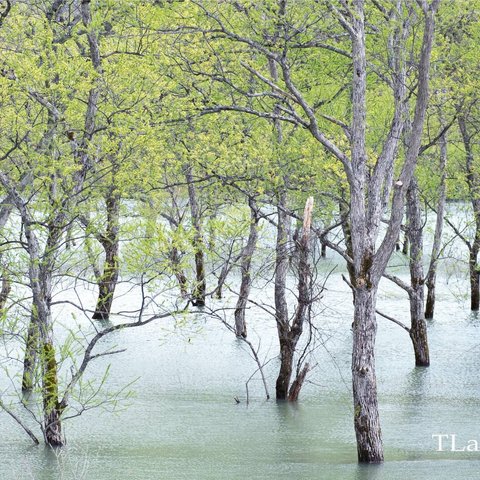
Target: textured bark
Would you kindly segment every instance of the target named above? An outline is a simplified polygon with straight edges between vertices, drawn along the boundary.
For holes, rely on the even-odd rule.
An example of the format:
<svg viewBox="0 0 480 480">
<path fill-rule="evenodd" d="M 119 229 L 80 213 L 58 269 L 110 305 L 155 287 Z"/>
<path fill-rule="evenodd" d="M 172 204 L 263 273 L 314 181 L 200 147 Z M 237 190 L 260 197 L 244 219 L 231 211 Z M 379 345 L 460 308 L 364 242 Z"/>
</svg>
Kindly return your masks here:
<svg viewBox="0 0 480 480">
<path fill-rule="evenodd" d="M 106 206 L 107 218 L 105 234 L 98 237 L 105 253 L 105 259 L 103 267 L 103 272 L 100 277 L 99 285 L 99 294 L 95 310 L 92 318 L 100 320 L 108 320 L 110 316 L 116 286 L 118 281 L 119 273 L 118 255 L 119 251 L 119 222 L 121 201 L 118 191 L 112 186 L 106 199 Z"/>
<path fill-rule="evenodd" d="M 277 400 L 286 400 L 292 371 L 294 347 L 289 336 L 290 330 L 288 308 L 286 297 L 286 282 L 289 265 L 289 255 L 288 246 L 290 226 L 290 219 L 285 210 L 287 199 L 286 192 L 282 191 L 279 195 L 278 201 L 277 222 L 276 253 L 275 265 L 274 294 L 276 322 L 280 348 L 280 369 L 276 383 L 276 396 Z"/>
<path fill-rule="evenodd" d="M 436 275 L 438 262 L 441 249 L 441 243 L 443 230 L 444 216 L 446 197 L 446 176 L 447 172 L 446 168 L 447 160 L 447 138 L 446 133 L 440 139 L 440 169 L 441 175 L 436 212 L 436 223 L 430 261 L 425 283 L 427 290 L 427 297 L 425 311 L 425 318 L 430 319 L 434 317 L 435 302 L 435 298 Z"/>
<path fill-rule="evenodd" d="M 241 259 L 241 282 L 239 294 L 234 314 L 235 322 L 235 330 L 237 337 L 242 337 L 246 338 L 247 334 L 247 329 L 245 317 L 245 310 L 247 305 L 252 283 L 251 272 L 251 268 L 252 258 L 257 244 L 258 236 L 258 226 L 259 218 L 257 214 L 256 206 L 252 200 L 250 203 L 250 226 L 248 239 L 245 247 L 242 252 Z"/>
<path fill-rule="evenodd" d="M 292 402 L 296 402 L 298 400 L 300 392 L 305 380 L 306 376 L 310 369 L 310 364 L 307 362 L 300 371 L 297 375 L 295 379 L 292 383 L 289 390 L 288 396 L 288 400 Z"/>
<path fill-rule="evenodd" d="M 423 226 L 420 203 L 416 179 L 412 179 L 407 195 L 407 234 L 411 248 L 410 249 L 409 265 L 410 273 L 410 287 L 408 291 L 409 295 L 411 320 L 410 336 L 414 347 L 416 366 L 427 366 L 430 364 L 427 332 L 424 309 L 424 281 L 423 258 Z"/>
<path fill-rule="evenodd" d="M 358 462 L 375 463 L 383 462 L 383 449 L 378 408 L 374 350 L 377 326 L 375 314 L 376 288 L 369 288 L 365 283 L 355 289 L 355 303 L 353 337 L 352 371 L 354 406 L 354 423 L 357 443 Z"/>
<path fill-rule="evenodd" d="M 293 368 L 293 362 L 297 344 L 303 332 L 303 328 L 312 302 L 310 284 L 311 279 L 310 254 L 310 234 L 313 204 L 313 197 L 310 197 L 305 204 L 304 219 L 301 238 L 297 240 L 298 260 L 298 296 L 296 309 L 291 323 L 289 323 L 287 306 L 282 306 L 285 317 L 285 322 L 279 325 L 277 317 L 277 323 L 280 345 L 280 355 L 281 365 L 276 384 L 276 399 L 281 400 L 289 399 L 293 401 L 297 399 L 305 377 L 308 371 L 308 363 L 306 369 L 299 366 L 294 382 L 290 385 Z M 277 234 L 277 253 L 283 259 L 284 254 L 288 256 L 285 242 L 279 244 L 278 238 L 288 239 L 287 230 L 282 228 Z M 285 299 L 285 292 L 280 287 L 281 299 Z M 283 273 L 284 259 L 279 267 Z M 284 282 L 281 287 L 285 288 Z M 288 257 L 286 261 L 288 267 Z"/>
<path fill-rule="evenodd" d="M 188 186 L 188 192 L 191 215 L 193 230 L 194 228 L 194 236 L 193 243 L 195 251 L 194 257 L 195 265 L 195 283 L 192 294 L 192 303 L 196 306 L 205 306 L 206 290 L 206 282 L 205 267 L 204 250 L 203 237 L 202 233 L 200 211 L 197 199 L 196 190 L 193 181 L 192 169 L 190 165 L 185 166 L 185 175 Z"/>
<path fill-rule="evenodd" d="M 354 421 L 359 462 L 377 463 L 383 461 L 383 449 L 378 411 L 374 351 L 376 331 L 375 306 L 378 283 L 385 270 L 399 236 L 405 201 L 406 192 L 410 184 L 418 158 L 428 100 L 430 59 L 434 30 L 434 18 L 438 0 L 429 5 L 425 2 L 421 4 L 425 21 L 421 55 L 418 70 L 419 77 L 414 117 L 404 162 L 393 193 L 390 221 L 384 237 L 379 247 L 375 249 L 382 212 L 389 189 L 386 185 L 398 145 L 398 139 L 403 128 L 405 88 L 402 84 L 405 72 L 405 64 L 398 60 L 398 78 L 395 88 L 396 107 L 391 128 L 382 152 L 369 179 L 366 173 L 366 73 L 364 11 L 364 0 L 355 0 L 351 33 L 353 54 L 351 163 L 352 175 L 349 179 L 350 193 L 350 220 L 352 251 L 352 262 L 355 274 L 354 291 L 354 308 L 352 370 L 354 410 Z M 395 49 L 401 49 L 401 31 L 396 36 Z M 365 205 L 365 188 L 368 187 L 368 206 Z M 396 50 L 397 58 L 401 60 L 403 53 Z"/>
<path fill-rule="evenodd" d="M 354 389 L 355 425 L 359 462 L 379 462 L 384 459 L 377 405 L 374 354 L 376 325 L 374 312 L 378 284 L 385 270 L 399 236 L 404 210 L 406 193 L 416 165 L 421 144 L 429 91 L 430 58 L 434 34 L 434 19 L 440 0 L 408 2 L 398 0 L 388 9 L 379 6 L 391 27 L 389 37 L 389 83 L 392 87 L 394 103 L 393 117 L 378 157 L 367 162 L 367 73 L 365 17 L 365 0 L 326 2 L 329 8 L 329 15 L 339 23 L 349 37 L 352 48 L 347 55 L 351 60 L 351 115 L 345 115 L 349 124 L 332 118 L 333 123 L 341 126 L 350 145 L 344 149 L 332 139 L 329 131 L 324 129 L 323 122 L 327 117 L 320 112 L 322 106 L 310 104 L 300 84 L 296 82 L 295 61 L 289 55 L 290 27 L 283 17 L 286 8 L 278 7 L 280 28 L 270 36 L 272 44 L 243 37 L 212 13 L 222 33 L 233 41 L 242 42 L 269 59 L 270 79 L 248 66 L 249 71 L 271 88 L 277 97 L 287 98 L 295 107 L 291 111 L 283 105 L 276 105 L 271 114 L 244 106 L 230 105 L 207 109 L 207 113 L 228 110 L 245 112 L 274 120 L 277 126 L 282 119 L 306 128 L 322 148 L 342 164 L 349 189 L 348 225 L 350 229 L 351 254 L 334 247 L 350 264 L 349 268 L 353 281 L 355 311 L 352 373 Z M 280 277 L 281 265 L 280 232 L 277 231 L 276 300 L 277 324 L 282 352 L 292 351 L 282 324 L 283 312 Z M 403 164 L 395 172 L 399 176 L 393 179 L 399 141 L 402 135 L 406 115 L 406 99 L 412 96 L 416 99 L 411 133 Z M 419 29 L 418 14 L 422 17 L 424 28 L 419 61 L 417 66 L 418 78 L 407 78 L 407 72 L 413 71 L 412 57 L 407 54 L 412 35 L 410 20 L 415 17 L 415 33 Z M 379 236 L 386 205 L 391 197 L 390 217 L 381 243 Z M 280 380 L 277 384 L 277 395 L 285 394 L 284 385 Z M 416 86 L 414 94 L 406 88 L 413 80 Z M 281 72 L 281 84 L 276 73 L 277 66 Z M 289 374 L 286 363 L 283 377 Z M 280 41 L 286 45 L 280 49 Z"/>
</svg>

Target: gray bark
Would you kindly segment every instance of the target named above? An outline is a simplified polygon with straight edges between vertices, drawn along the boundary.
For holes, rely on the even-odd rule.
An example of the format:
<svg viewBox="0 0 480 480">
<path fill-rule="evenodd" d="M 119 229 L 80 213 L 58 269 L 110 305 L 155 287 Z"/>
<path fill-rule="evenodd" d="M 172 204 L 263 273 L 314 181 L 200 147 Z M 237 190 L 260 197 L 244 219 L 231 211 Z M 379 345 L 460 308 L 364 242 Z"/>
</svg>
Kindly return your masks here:
<svg viewBox="0 0 480 480">
<path fill-rule="evenodd" d="M 349 150 L 340 148 L 323 129 L 318 117 L 320 108 L 310 105 L 296 83 L 291 71 L 295 64 L 289 56 L 287 35 L 280 37 L 288 27 L 283 16 L 284 8 L 279 8 L 279 24 L 283 27 L 275 32 L 282 41 L 282 48 L 271 48 L 267 44 L 231 31 L 231 25 L 227 25 L 219 15 L 208 13 L 221 33 L 234 41 L 243 43 L 269 59 L 270 73 L 278 67 L 281 71 L 281 85 L 274 73 L 268 78 L 249 66 L 244 67 L 286 102 L 276 105 L 272 113 L 258 110 L 249 106 L 229 105 L 206 109 L 206 113 L 230 110 L 252 114 L 278 122 L 285 121 L 309 130 L 325 151 L 341 162 L 349 187 L 349 227 L 351 231 L 351 255 L 341 252 L 350 264 L 355 307 L 353 335 L 352 374 L 358 456 L 360 462 L 382 462 L 383 452 L 378 414 L 374 354 L 376 325 L 375 314 L 375 303 L 378 286 L 399 236 L 406 195 L 418 157 L 428 99 L 430 60 L 434 31 L 434 19 L 440 0 L 408 2 L 397 0 L 385 14 L 392 25 L 390 74 L 387 81 L 392 87 L 395 105 L 392 121 L 381 152 L 373 168 L 367 167 L 366 130 L 367 65 L 365 39 L 365 0 L 353 0 L 348 2 L 327 2 L 332 17 L 336 18 L 350 38 L 353 50 L 345 55 L 352 60 L 351 96 L 352 114 L 350 125 L 333 118 L 333 123 L 341 126 L 350 144 Z M 409 28 L 410 14 L 416 7 L 422 11 L 424 29 L 418 69 L 415 110 L 410 140 L 398 178 L 392 183 L 393 167 L 405 120 L 406 81 L 407 61 L 406 55 L 410 32 Z M 387 230 L 378 249 L 376 249 L 380 226 L 385 206 L 391 195 L 393 185 L 392 208 Z M 283 311 L 280 281 L 276 287 L 277 326 L 281 337 Z M 279 241 L 282 231 L 277 233 L 277 273 L 281 268 L 281 250 Z M 291 350 L 291 345 L 284 341 L 281 345 L 282 352 Z M 277 392 L 283 392 L 282 384 L 277 382 Z M 289 374 L 286 366 L 284 378 Z"/>
<path fill-rule="evenodd" d="M 298 257 L 298 295 L 296 309 L 292 320 L 289 319 L 285 293 L 285 281 L 289 263 L 287 246 L 290 220 L 279 210 L 277 237 L 277 262 L 276 281 L 279 280 L 277 290 L 277 284 L 275 285 L 277 321 L 277 326 L 280 343 L 280 369 L 276 384 L 276 400 L 283 400 L 296 401 L 309 368 L 308 362 L 302 368 L 298 367 L 296 377 L 290 386 L 293 367 L 293 363 L 297 345 L 303 331 L 304 324 L 307 319 L 312 300 L 311 292 L 310 237 L 313 203 L 313 197 L 309 197 L 306 203 L 301 237 L 297 241 Z M 288 222 L 281 225 L 281 221 Z"/>
<path fill-rule="evenodd" d="M 425 283 L 427 290 L 427 297 L 425 311 L 425 318 L 430 319 L 434 317 L 435 302 L 435 298 L 436 275 L 438 262 L 441 249 L 441 244 L 443 229 L 446 195 L 446 176 L 447 172 L 446 168 L 447 160 L 447 137 L 445 132 L 440 139 L 440 165 L 439 165 L 441 177 L 436 212 L 436 222 L 432 248 L 430 261 Z"/>
<path fill-rule="evenodd" d="M 31 228 L 35 223 L 27 207 L 27 202 L 22 199 L 19 185 L 14 185 L 5 173 L 0 172 L 0 182 L 7 191 L 21 216 L 29 257 L 29 279 L 33 297 L 32 316 L 38 330 L 38 348 L 36 354 L 39 358 L 43 406 L 43 416 L 42 429 L 46 443 L 52 446 L 64 445 L 61 422 L 61 416 L 65 405 L 59 404 L 57 366 L 53 336 L 53 325 L 51 315 L 51 303 L 53 283 L 53 277 L 58 250 L 61 244 L 61 240 L 69 225 L 68 216 L 79 199 L 91 162 L 88 152 L 88 144 L 95 133 L 95 120 L 99 91 L 94 87 L 89 93 L 86 112 L 84 134 L 78 144 L 71 134 L 72 153 L 79 167 L 73 174 L 72 182 L 73 188 L 61 198 L 57 198 L 56 179 L 53 179 L 50 196 L 53 201 L 51 216 L 47 223 L 47 237 L 43 249 L 35 231 Z M 60 116 L 54 105 L 32 94 L 49 112 L 52 121 L 50 126 L 55 128 Z M 98 45 L 91 45 L 97 40 L 92 30 L 88 35 L 91 52 L 91 61 L 100 73 L 99 58 L 95 58 L 95 47 L 98 52 Z M 91 21 L 90 10 L 90 2 L 87 0 L 82 3 L 82 13 L 84 25 L 88 27 Z M 52 128 L 50 128 L 45 139 L 49 141 Z"/>
<path fill-rule="evenodd" d="M 429 366 L 430 362 L 426 323 L 424 309 L 424 280 L 423 257 L 423 224 L 421 214 L 420 202 L 417 183 L 413 178 L 407 193 L 407 233 L 411 247 L 409 260 L 410 278 L 410 287 L 408 290 L 410 305 L 411 324 L 410 335 L 413 345 L 415 356 L 416 366 Z"/>
<path fill-rule="evenodd" d="M 414 117 L 406 155 L 399 178 L 395 183 L 390 221 L 385 235 L 379 248 L 375 253 L 375 243 L 381 218 L 382 197 L 385 193 L 383 182 L 388 176 L 388 172 L 398 145 L 398 134 L 402 129 L 404 86 L 397 84 L 395 95 L 397 104 L 391 129 L 382 153 L 375 166 L 373 176 L 367 181 L 366 172 L 365 129 L 366 95 L 366 74 L 364 18 L 364 1 L 356 0 L 352 19 L 353 71 L 352 92 L 353 112 L 351 143 L 353 178 L 349 180 L 350 188 L 350 223 L 352 243 L 352 261 L 355 274 L 354 291 L 355 308 L 353 330 L 352 376 L 354 404 L 354 423 L 357 440 L 358 460 L 362 462 L 374 463 L 383 461 L 383 450 L 378 409 L 374 353 L 376 330 L 375 306 L 378 284 L 395 246 L 400 231 L 406 192 L 410 184 L 420 149 L 424 121 L 428 100 L 430 57 L 433 40 L 435 12 L 439 2 L 433 2 L 432 7 L 422 2 L 425 20 L 422 50 L 418 69 L 419 77 Z M 368 183 L 368 211 L 365 207 L 365 189 Z M 404 66 L 399 66 L 400 78 L 404 75 Z"/>
</svg>

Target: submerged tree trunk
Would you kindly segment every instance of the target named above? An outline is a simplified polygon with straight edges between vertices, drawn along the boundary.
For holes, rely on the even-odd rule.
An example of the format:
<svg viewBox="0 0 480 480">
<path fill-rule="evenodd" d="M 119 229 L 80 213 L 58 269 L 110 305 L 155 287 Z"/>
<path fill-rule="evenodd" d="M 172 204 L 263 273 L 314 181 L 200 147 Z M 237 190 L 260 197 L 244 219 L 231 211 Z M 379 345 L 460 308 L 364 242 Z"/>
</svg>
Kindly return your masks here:
<svg viewBox="0 0 480 480">
<path fill-rule="evenodd" d="M 300 392 L 305 380 L 306 376 L 310 370 L 310 365 L 307 361 L 303 366 L 292 383 L 289 390 L 288 397 L 289 402 L 295 402 L 298 400 Z"/>
<path fill-rule="evenodd" d="M 105 234 L 98 237 L 105 253 L 105 259 L 103 268 L 103 272 L 100 277 L 99 286 L 99 294 L 94 314 L 92 318 L 100 320 L 108 320 L 110 316 L 116 286 L 118 281 L 119 273 L 118 255 L 119 251 L 119 222 L 121 201 L 119 194 L 114 185 L 112 186 L 106 199 L 107 224 Z"/>
<path fill-rule="evenodd" d="M 234 314 L 235 322 L 235 330 L 237 337 L 242 337 L 246 338 L 247 334 L 247 330 L 245 318 L 245 310 L 247 305 L 252 283 L 251 272 L 251 267 L 252 259 L 256 246 L 258 238 L 258 225 L 259 219 L 256 206 L 252 199 L 250 202 L 250 228 L 247 243 L 241 254 L 241 282 L 239 294 Z"/>
<path fill-rule="evenodd" d="M 478 246 L 474 245 L 470 250 L 469 255 L 469 274 L 470 280 L 471 302 L 471 311 L 478 311 L 480 307 L 480 288 L 478 262 L 478 254 L 479 250 Z"/>
<path fill-rule="evenodd" d="M 425 311 L 425 318 L 430 319 L 434 317 L 435 301 L 435 297 L 436 275 L 438 262 L 441 249 L 441 242 L 443 229 L 446 194 L 446 184 L 447 144 L 446 133 L 440 138 L 440 170 L 441 174 L 436 213 L 437 217 L 429 267 L 427 274 L 425 283 L 427 290 L 427 297 Z"/>
<path fill-rule="evenodd" d="M 298 263 L 298 296 L 296 309 L 291 324 L 288 317 L 288 310 L 285 293 L 286 276 L 289 261 L 287 245 L 290 219 L 285 215 L 286 198 L 283 196 L 278 214 L 277 239 L 277 265 L 275 289 L 277 320 L 277 326 L 280 344 L 280 358 L 281 362 L 280 369 L 276 384 L 276 400 L 285 400 L 296 401 L 309 368 L 308 363 L 303 366 L 298 365 L 296 378 L 290 386 L 293 369 L 294 356 L 298 342 L 303 332 L 304 323 L 307 318 L 312 301 L 311 291 L 310 242 L 310 234 L 313 204 L 313 196 L 308 199 L 305 207 L 303 227 L 301 237 L 297 242 L 299 256 Z"/>
<path fill-rule="evenodd" d="M 424 281 L 423 258 L 423 228 L 417 183 L 414 177 L 407 192 L 407 234 L 411 248 L 410 253 L 409 265 L 410 271 L 410 287 L 408 291 L 410 303 L 411 324 L 410 335 L 413 345 L 415 356 L 416 366 L 427 366 L 430 364 L 427 332 L 424 309 Z"/>
<path fill-rule="evenodd" d="M 306 202 L 303 219 L 302 234 L 300 238 L 297 242 L 299 255 L 298 262 L 298 291 L 297 306 L 290 330 L 290 336 L 293 342 L 295 348 L 303 332 L 303 328 L 306 321 L 310 321 L 310 311 L 313 300 L 312 287 L 311 283 L 312 275 L 310 261 L 310 236 L 312 220 L 313 206 L 313 197 L 309 197 Z M 296 376 L 289 389 L 288 398 L 289 401 L 297 401 L 301 389 L 310 367 L 308 362 L 302 365 L 302 358 L 297 364 L 297 371 Z"/>
<path fill-rule="evenodd" d="M 193 181 L 192 169 L 190 165 L 187 165 L 185 169 L 185 175 L 188 186 L 188 192 L 191 215 L 193 230 L 194 228 L 194 236 L 193 243 L 194 247 L 195 273 L 195 283 L 192 294 L 192 303 L 196 306 L 205 306 L 206 292 L 206 281 L 203 236 L 202 235 L 200 210 L 198 204 L 196 190 Z"/>
<path fill-rule="evenodd" d="M 378 408 L 375 366 L 375 342 L 377 327 L 375 309 L 377 286 L 370 286 L 358 279 L 354 291 L 355 302 L 354 317 L 352 366 L 352 377 L 354 408 L 354 423 L 357 443 L 358 462 L 375 463 L 383 461 L 383 449 Z"/>
<path fill-rule="evenodd" d="M 480 192 L 479 194 L 480 180 L 478 174 L 474 166 L 474 157 L 472 143 L 472 136 L 469 131 L 466 118 L 459 116 L 458 121 L 466 156 L 466 178 L 469 191 L 470 201 L 472 206 L 475 223 L 475 231 L 473 241 L 466 242 L 469 249 L 469 266 L 471 299 L 471 311 L 478 311 L 480 307 L 480 287 L 479 276 L 480 270 L 478 264 L 478 254 L 480 250 Z"/>
<path fill-rule="evenodd" d="M 274 290 L 275 311 L 280 350 L 280 370 L 276 382 L 276 400 L 284 400 L 287 398 L 289 385 L 292 372 L 295 347 L 292 342 L 289 334 L 290 330 L 288 308 L 286 297 L 286 283 L 289 264 L 289 255 L 288 246 L 290 226 L 290 219 L 287 214 L 285 209 L 287 200 L 286 190 L 282 190 L 278 197 L 277 226 Z"/>
<path fill-rule="evenodd" d="M 65 442 L 62 433 L 61 419 L 62 409 L 59 403 L 57 365 L 55 354 L 55 349 L 48 333 L 46 337 L 42 333 L 42 386 L 43 398 L 44 418 L 43 431 L 46 443 L 51 446 L 62 446 Z M 49 327 L 48 323 L 42 325 L 41 330 Z"/>
</svg>

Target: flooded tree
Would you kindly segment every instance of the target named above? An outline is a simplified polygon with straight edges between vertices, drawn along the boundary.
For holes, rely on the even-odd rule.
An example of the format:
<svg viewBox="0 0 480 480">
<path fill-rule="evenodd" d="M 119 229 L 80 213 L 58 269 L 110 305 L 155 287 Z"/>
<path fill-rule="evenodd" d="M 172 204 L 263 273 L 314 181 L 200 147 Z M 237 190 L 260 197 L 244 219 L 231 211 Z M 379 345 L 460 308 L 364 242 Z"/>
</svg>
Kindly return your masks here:
<svg viewBox="0 0 480 480">
<path fill-rule="evenodd" d="M 378 285 L 399 236 L 406 196 L 418 157 L 428 99 L 430 56 L 433 43 L 435 15 L 440 1 L 396 2 L 389 10 L 376 3 L 381 15 L 376 28 L 394 24 L 387 56 L 392 80 L 387 83 L 392 92 L 393 102 L 393 113 L 383 145 L 372 166 L 368 166 L 367 103 L 367 78 L 370 53 L 366 43 L 365 15 L 370 13 L 363 0 L 357 0 L 349 4 L 324 6 L 312 5 L 311 11 L 326 17 L 332 35 L 346 35 L 349 40 L 334 47 L 328 42 L 329 36 L 319 39 L 315 30 L 305 33 L 301 40 L 290 34 L 294 28 L 296 8 L 287 2 L 279 2 L 271 12 L 264 14 L 265 28 L 269 21 L 283 26 L 273 34 L 258 37 L 251 25 L 245 24 L 245 31 L 235 31 L 216 10 L 203 3 L 194 2 L 205 14 L 218 39 L 223 37 L 248 48 L 264 58 L 270 75 L 256 62 L 255 67 L 245 59 L 240 65 L 263 86 L 273 90 L 271 110 L 250 101 L 254 97 L 251 91 L 242 97 L 241 87 L 232 93 L 234 101 L 221 103 L 205 108 L 202 113 L 233 111 L 294 124 L 309 131 L 319 146 L 342 164 L 349 187 L 349 220 L 352 246 L 351 255 L 340 252 L 351 266 L 353 275 L 354 306 L 352 372 L 355 428 L 359 462 L 380 462 L 384 460 L 378 409 L 374 349 L 376 334 L 375 308 Z M 351 116 L 340 119 L 318 112 L 322 102 L 317 105 L 308 100 L 303 86 L 296 81 L 298 74 L 295 59 L 300 48 L 304 53 L 313 48 L 319 48 L 338 62 L 351 61 L 349 90 L 351 94 Z M 418 78 L 413 118 L 405 160 L 398 167 L 399 174 L 393 185 L 389 182 L 397 156 L 398 143 L 405 125 L 406 91 L 406 46 L 411 33 L 409 19 L 421 17 L 423 24 L 422 48 L 414 71 Z M 283 325 L 286 315 L 282 291 L 285 260 L 284 245 L 286 223 L 279 217 L 277 238 L 276 293 L 278 324 Z M 377 249 L 382 214 L 392 191 L 391 213 L 386 232 Z M 338 131 L 332 132 L 331 127 L 341 129 L 349 146 L 348 150 L 342 149 L 333 138 L 339 137 Z M 220 84 L 231 86 L 233 81 L 221 70 L 215 72 L 215 78 Z M 278 77 L 271 76 L 272 64 L 278 71 Z M 247 9 L 239 11 L 238 16 L 247 15 Z M 259 89 L 257 98 L 266 99 Z M 286 203 L 280 199 L 278 203 L 280 208 Z M 289 15 L 290 22 L 283 21 Z"/>
</svg>

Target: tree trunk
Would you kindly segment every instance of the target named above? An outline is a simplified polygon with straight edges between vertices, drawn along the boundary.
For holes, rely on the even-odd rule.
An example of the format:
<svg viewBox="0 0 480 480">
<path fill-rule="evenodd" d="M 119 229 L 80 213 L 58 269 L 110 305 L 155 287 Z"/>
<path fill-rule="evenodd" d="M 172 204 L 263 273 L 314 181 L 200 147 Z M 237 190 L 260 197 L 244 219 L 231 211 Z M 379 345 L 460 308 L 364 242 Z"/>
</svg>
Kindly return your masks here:
<svg viewBox="0 0 480 480">
<path fill-rule="evenodd" d="M 4 269 L 0 294 L 0 316 L 5 308 L 8 297 L 11 291 L 11 284 L 7 273 L 5 269 Z"/>
<path fill-rule="evenodd" d="M 276 383 L 276 400 L 286 400 L 288 396 L 288 392 L 293 368 L 293 362 L 295 351 L 295 346 L 293 345 L 288 333 L 283 329 L 279 339 L 280 343 L 280 368 Z"/>
<path fill-rule="evenodd" d="M 24 356 L 24 364 L 22 380 L 22 391 L 25 393 L 32 391 L 35 380 L 35 371 L 39 341 L 38 322 L 33 312 L 32 312 L 29 323 L 27 334 L 26 344 Z"/>
<path fill-rule="evenodd" d="M 290 330 L 287 300 L 286 299 L 286 282 L 289 265 L 289 258 L 288 245 L 290 225 L 290 219 L 285 211 L 287 196 L 285 190 L 281 190 L 278 198 L 277 225 L 276 252 L 275 268 L 274 291 L 275 311 L 280 350 L 280 360 L 281 364 L 279 373 L 276 383 L 276 396 L 277 400 L 285 400 L 287 397 L 292 369 L 294 350 L 292 347 L 289 334 Z"/>
<path fill-rule="evenodd" d="M 408 256 L 409 252 L 409 241 L 408 236 L 409 235 L 405 234 L 402 248 L 402 253 L 406 256 Z"/>
<path fill-rule="evenodd" d="M 296 377 L 289 392 L 290 383 L 293 367 L 293 362 L 297 344 L 303 332 L 303 328 L 312 300 L 310 291 L 311 271 L 309 260 L 310 250 L 310 231 L 312 218 L 313 196 L 306 201 L 301 239 L 297 240 L 297 247 L 299 255 L 298 270 L 298 301 L 294 316 L 290 325 L 288 314 L 288 308 L 286 302 L 285 290 L 286 276 L 288 269 L 288 251 L 287 247 L 289 224 L 289 218 L 285 215 L 285 208 L 279 209 L 277 231 L 277 267 L 275 281 L 275 292 L 277 319 L 277 324 L 280 346 L 280 358 L 281 362 L 279 374 L 276 383 L 276 400 L 297 399 L 306 374 L 308 370 L 300 369 L 301 365 L 299 363 Z M 286 197 L 281 197 L 281 206 L 286 207 Z"/>
<path fill-rule="evenodd" d="M 375 314 L 376 286 L 369 287 L 362 282 L 356 282 L 361 285 L 356 287 L 354 295 L 355 301 L 353 333 L 352 375 L 354 408 L 354 422 L 357 444 L 358 462 L 378 463 L 383 461 L 383 449 L 378 409 L 374 351 L 377 326 Z"/>
<path fill-rule="evenodd" d="M 447 139 L 445 133 L 440 140 L 440 170 L 441 174 L 439 194 L 436 211 L 436 223 L 432 248 L 430 262 L 425 283 L 427 290 L 427 298 L 425 312 L 425 318 L 430 319 L 434 317 L 435 301 L 436 271 L 441 250 L 441 242 L 443 229 L 446 194 L 446 175 L 447 153 Z"/>
<path fill-rule="evenodd" d="M 113 185 L 106 199 L 107 225 L 105 235 L 100 236 L 99 239 L 105 251 L 105 260 L 102 273 L 99 284 L 99 294 L 94 314 L 92 318 L 99 320 L 108 320 L 110 316 L 116 286 L 118 281 L 119 273 L 118 255 L 119 251 L 119 225 L 120 207 L 121 205 L 120 196 Z"/>
<path fill-rule="evenodd" d="M 200 211 L 197 200 L 196 190 L 193 182 L 192 167 L 188 164 L 185 169 L 185 175 L 188 186 L 188 191 L 191 214 L 192 224 L 194 231 L 194 238 L 193 243 L 195 251 L 194 259 L 195 261 L 195 283 L 192 294 L 192 303 L 196 306 L 205 306 L 206 290 L 205 262 L 204 257 L 204 249 L 201 225 Z"/>
<path fill-rule="evenodd" d="M 298 399 L 300 392 L 305 380 L 306 376 L 310 369 L 309 363 L 307 361 L 292 383 L 290 389 L 289 388 L 288 400 L 295 403 Z"/>
<path fill-rule="evenodd" d="M 409 294 L 411 321 L 410 335 L 413 345 L 415 354 L 416 366 L 427 366 L 430 364 L 428 343 L 424 309 L 424 282 L 423 259 L 423 223 L 422 223 L 420 202 L 417 183 L 414 177 L 407 192 L 407 235 L 410 245 L 410 256 L 409 260 L 410 276 L 411 281 L 410 284 Z"/>
<path fill-rule="evenodd" d="M 298 299 L 295 313 L 290 330 L 290 335 L 294 352 L 298 342 L 303 332 L 303 327 L 306 320 L 310 321 L 310 310 L 313 299 L 311 282 L 312 276 L 310 262 L 310 233 L 312 220 L 313 204 L 313 196 L 307 199 L 304 212 L 302 232 L 301 238 L 297 242 L 299 256 L 298 265 Z M 308 362 L 302 365 L 304 354 L 302 354 L 297 366 L 297 374 L 289 389 L 288 398 L 289 401 L 297 401 L 306 376 L 310 368 Z"/>
<path fill-rule="evenodd" d="M 235 321 L 235 329 L 237 337 L 242 337 L 246 338 L 247 334 L 247 330 L 245 318 L 245 310 L 247 305 L 252 283 L 251 272 L 251 267 L 252 259 L 256 246 L 258 238 L 258 225 L 259 219 L 256 210 L 256 206 L 252 200 L 250 203 L 250 212 L 251 214 L 249 236 L 246 245 L 242 252 L 241 267 L 241 282 L 239 295 L 236 306 L 234 315 Z"/>
<path fill-rule="evenodd" d="M 61 408 L 59 404 L 57 369 L 57 364 L 55 356 L 55 350 L 52 342 L 48 339 L 42 339 L 43 343 L 42 349 L 43 389 L 44 422 L 43 427 L 45 440 L 47 444 L 54 447 L 64 445 L 64 439 L 62 434 L 61 419 Z"/>
<path fill-rule="evenodd" d="M 474 247 L 470 249 L 469 256 L 469 267 L 470 279 L 471 301 L 471 311 L 478 311 L 480 306 L 480 290 L 479 273 L 477 265 L 478 253 L 478 248 Z"/>
<path fill-rule="evenodd" d="M 179 286 L 181 297 L 184 298 L 188 297 L 188 280 L 181 266 L 181 262 L 180 255 L 178 249 L 174 246 L 172 246 L 170 252 L 170 258 L 172 265 L 173 270 Z"/>
</svg>

